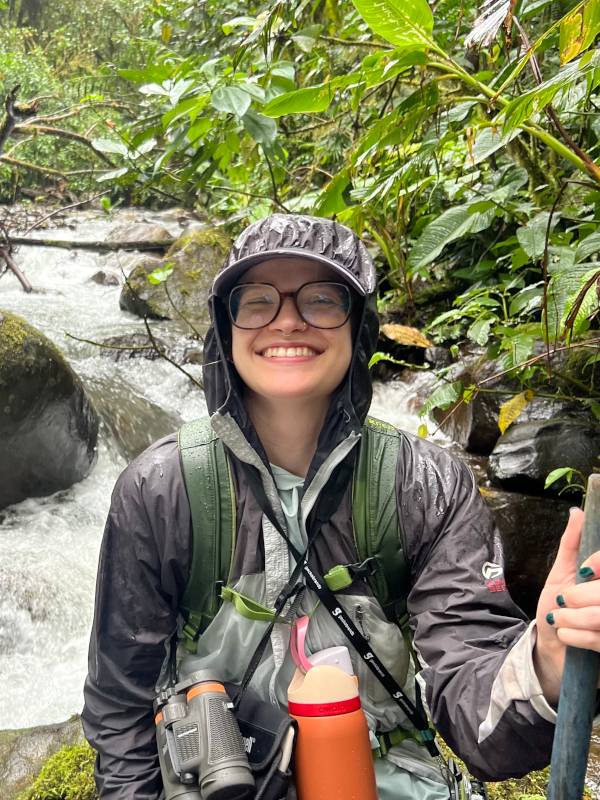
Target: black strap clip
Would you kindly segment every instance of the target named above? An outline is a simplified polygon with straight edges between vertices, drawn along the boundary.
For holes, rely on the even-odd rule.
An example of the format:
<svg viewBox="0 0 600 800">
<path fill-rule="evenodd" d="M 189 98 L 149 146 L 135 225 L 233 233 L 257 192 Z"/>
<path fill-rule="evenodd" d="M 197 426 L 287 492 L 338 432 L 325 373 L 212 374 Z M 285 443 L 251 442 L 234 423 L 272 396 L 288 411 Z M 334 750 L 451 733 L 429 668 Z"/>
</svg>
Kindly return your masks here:
<svg viewBox="0 0 600 800">
<path fill-rule="evenodd" d="M 372 556 L 365 559 L 363 562 L 355 564 L 348 565 L 348 568 L 354 577 L 358 577 L 366 579 L 374 576 L 379 567 L 377 556 Z"/>
</svg>

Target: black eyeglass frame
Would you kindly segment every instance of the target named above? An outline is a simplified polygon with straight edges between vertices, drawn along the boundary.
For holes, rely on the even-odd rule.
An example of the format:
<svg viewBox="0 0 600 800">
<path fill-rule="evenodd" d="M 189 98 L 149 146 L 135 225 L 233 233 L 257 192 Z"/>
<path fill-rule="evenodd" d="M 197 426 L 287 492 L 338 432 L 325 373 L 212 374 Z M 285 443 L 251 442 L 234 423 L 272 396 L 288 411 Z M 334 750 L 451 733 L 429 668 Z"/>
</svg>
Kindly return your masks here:
<svg viewBox="0 0 600 800">
<path fill-rule="evenodd" d="M 229 318 L 233 326 L 242 330 L 259 330 L 269 325 L 276 319 L 280 312 L 285 298 L 292 297 L 296 311 L 304 323 L 318 329 L 325 330 L 334 330 L 343 327 L 348 321 L 351 315 L 353 304 L 353 295 L 350 287 L 345 283 L 333 281 L 324 281 L 310 281 L 303 284 L 296 290 L 292 292 L 282 292 L 274 285 L 262 282 L 252 282 L 236 284 L 229 292 L 227 298 L 227 310 Z M 337 325 L 325 327 L 316 325 L 305 318 L 300 310 L 297 301 L 297 295 L 307 286 L 316 284 L 340 287 L 347 293 L 348 301 L 347 313 L 343 322 Z M 276 291 L 279 297 L 279 302 L 275 312 L 270 320 L 262 325 L 257 327 L 245 327 L 235 322 L 231 307 L 231 298 L 235 290 L 245 286 L 265 286 Z"/>
</svg>

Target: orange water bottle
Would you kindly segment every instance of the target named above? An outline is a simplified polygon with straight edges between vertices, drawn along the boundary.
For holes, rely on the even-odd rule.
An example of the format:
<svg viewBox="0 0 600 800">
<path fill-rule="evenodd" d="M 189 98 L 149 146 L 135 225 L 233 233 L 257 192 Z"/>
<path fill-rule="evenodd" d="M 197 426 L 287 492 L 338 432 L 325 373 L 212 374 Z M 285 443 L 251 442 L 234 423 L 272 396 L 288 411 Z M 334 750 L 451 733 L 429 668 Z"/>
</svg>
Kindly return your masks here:
<svg viewBox="0 0 600 800">
<path fill-rule="evenodd" d="M 360 704 L 357 679 L 353 674 L 347 647 L 334 647 L 316 654 L 308 659 L 312 666 L 305 672 L 299 666 L 288 689 L 288 711 L 298 724 L 294 776 L 299 800 L 378 800 L 367 720 Z"/>
</svg>

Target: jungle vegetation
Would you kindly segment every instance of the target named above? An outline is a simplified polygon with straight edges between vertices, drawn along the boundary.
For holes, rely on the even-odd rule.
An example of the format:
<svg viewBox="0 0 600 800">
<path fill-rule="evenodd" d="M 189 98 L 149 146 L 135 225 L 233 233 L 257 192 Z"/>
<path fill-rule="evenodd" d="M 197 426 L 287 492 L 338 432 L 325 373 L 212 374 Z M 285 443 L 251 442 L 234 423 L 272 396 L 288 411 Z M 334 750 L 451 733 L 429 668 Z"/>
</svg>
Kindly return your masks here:
<svg viewBox="0 0 600 800">
<path fill-rule="evenodd" d="M 0 85 L 5 98 L 16 85 L 23 115 L 5 143 L 0 162 L 0 191 L 4 201 L 52 194 L 64 197 L 101 193 L 106 211 L 121 203 L 188 206 L 213 219 L 226 220 L 231 231 L 275 209 L 334 216 L 367 238 L 380 266 L 380 309 L 388 320 L 418 327 L 431 343 L 482 348 L 518 385 L 507 401 L 504 424 L 509 424 L 536 393 L 576 399 L 600 418 L 598 306 L 600 293 L 600 116 L 598 112 L 600 0 L 488 0 L 484 8 L 459 0 L 321 0 L 242 2 L 230 0 L 100 0 L 92 5 L 70 0 L 51 5 L 35 0 L 0 1 Z M 448 379 L 431 396 L 424 411 L 468 401 L 485 385 Z"/>
</svg>

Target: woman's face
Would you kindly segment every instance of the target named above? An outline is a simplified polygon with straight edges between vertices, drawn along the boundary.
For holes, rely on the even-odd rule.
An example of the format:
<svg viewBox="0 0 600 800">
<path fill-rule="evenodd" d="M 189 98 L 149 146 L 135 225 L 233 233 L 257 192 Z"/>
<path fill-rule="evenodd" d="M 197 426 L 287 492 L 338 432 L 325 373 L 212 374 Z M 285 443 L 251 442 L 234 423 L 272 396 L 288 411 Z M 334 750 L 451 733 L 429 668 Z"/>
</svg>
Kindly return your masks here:
<svg viewBox="0 0 600 800">
<path fill-rule="evenodd" d="M 299 315 L 293 297 L 285 297 L 276 318 L 265 327 L 254 330 L 244 330 L 232 326 L 232 358 L 238 373 L 249 391 L 259 397 L 271 400 L 300 399 L 308 402 L 317 400 L 321 403 L 333 393 L 344 377 L 350 364 L 352 353 L 350 321 L 336 329 L 319 329 L 306 324 Z M 282 293 L 295 291 L 304 284 L 315 281 L 341 281 L 336 273 L 325 265 L 299 257 L 273 259 L 250 268 L 243 276 L 240 283 L 264 283 L 273 285 Z"/>
</svg>

